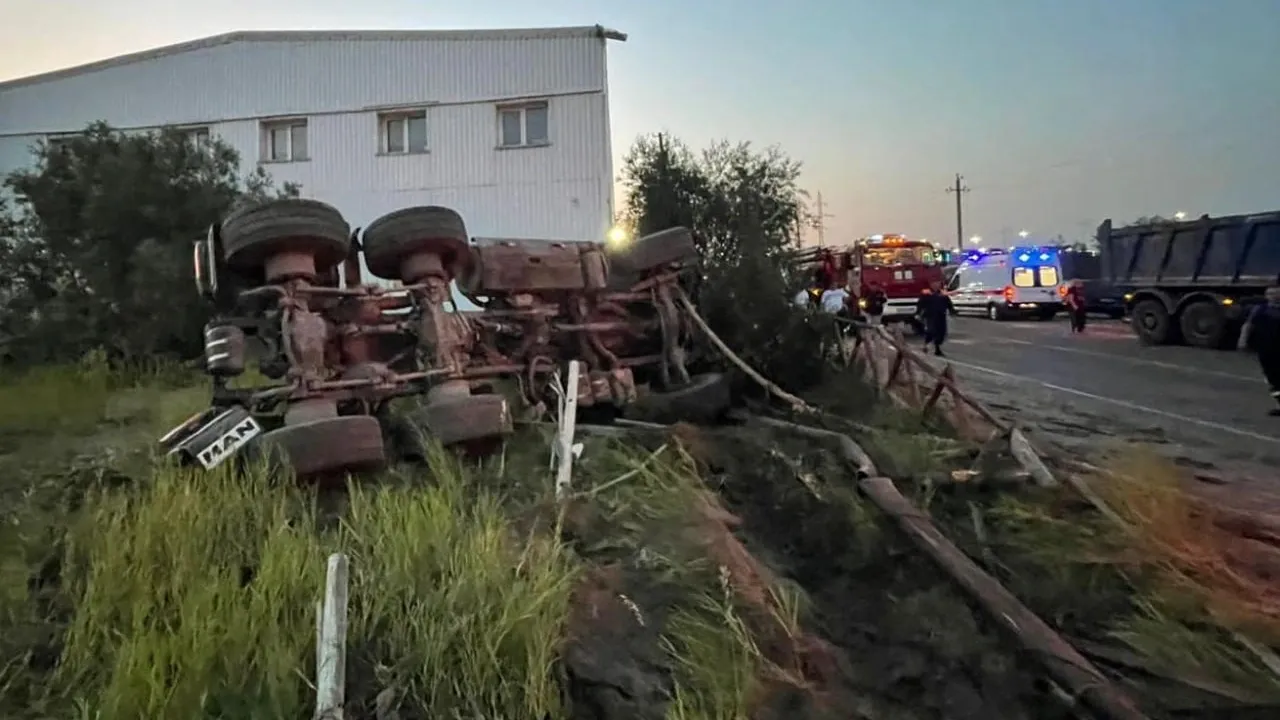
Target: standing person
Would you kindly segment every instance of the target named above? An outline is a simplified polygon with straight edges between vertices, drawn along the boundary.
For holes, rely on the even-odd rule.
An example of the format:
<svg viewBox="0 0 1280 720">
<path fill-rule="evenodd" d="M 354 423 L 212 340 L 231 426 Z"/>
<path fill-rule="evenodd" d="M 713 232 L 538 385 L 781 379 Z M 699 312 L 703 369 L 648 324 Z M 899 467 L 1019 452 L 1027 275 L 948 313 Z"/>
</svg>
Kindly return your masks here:
<svg viewBox="0 0 1280 720">
<path fill-rule="evenodd" d="M 1239 344 L 1240 350 L 1250 346 L 1255 350 L 1264 376 L 1269 386 L 1270 394 L 1277 406 L 1269 411 L 1270 416 L 1280 416 L 1280 286 L 1272 286 L 1265 291 L 1265 302 L 1253 308 L 1241 332 Z"/>
<path fill-rule="evenodd" d="M 846 309 L 848 293 L 844 288 L 836 287 L 830 287 L 821 294 L 820 302 L 823 312 L 838 315 Z"/>
<path fill-rule="evenodd" d="M 811 303 L 811 294 L 809 288 L 801 288 L 795 295 L 793 298 L 793 304 L 797 307 L 804 309 L 809 308 Z"/>
<path fill-rule="evenodd" d="M 1073 333 L 1083 333 L 1085 329 L 1087 320 L 1087 304 L 1082 280 L 1074 279 L 1069 282 L 1065 299 L 1071 322 L 1071 329 Z"/>
<path fill-rule="evenodd" d="M 930 337 L 927 324 L 925 320 L 926 314 L 926 310 L 932 299 L 932 288 L 926 287 L 917 301 L 915 312 L 912 322 L 916 332 L 923 337 L 924 344 L 923 349 L 927 353 L 930 343 Z"/>
<path fill-rule="evenodd" d="M 945 356 L 940 347 L 945 341 L 948 331 L 948 320 L 949 316 L 958 314 L 948 294 L 943 293 L 939 282 L 935 281 L 918 302 L 918 309 L 925 328 L 925 337 L 926 349 L 932 344 L 935 356 Z"/>
<path fill-rule="evenodd" d="M 869 286 L 865 300 L 866 302 L 865 311 L 870 325 L 880 325 L 882 322 L 882 317 L 888 300 L 887 295 L 878 282 L 873 282 Z"/>
<path fill-rule="evenodd" d="M 821 256 L 821 263 L 817 273 L 818 287 L 824 290 L 831 289 L 836 283 L 836 265 L 834 256 L 830 250 L 823 250 Z"/>
</svg>

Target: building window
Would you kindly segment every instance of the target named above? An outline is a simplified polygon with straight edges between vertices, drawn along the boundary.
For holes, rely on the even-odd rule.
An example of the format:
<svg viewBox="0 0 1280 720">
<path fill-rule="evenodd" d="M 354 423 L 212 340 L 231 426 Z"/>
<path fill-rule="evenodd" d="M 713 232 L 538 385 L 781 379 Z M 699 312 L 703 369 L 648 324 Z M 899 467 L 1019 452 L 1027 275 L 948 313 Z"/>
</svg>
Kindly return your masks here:
<svg viewBox="0 0 1280 720">
<path fill-rule="evenodd" d="M 69 148 L 74 136 L 47 136 L 46 143 L 50 151 L 61 153 L 66 152 Z"/>
<path fill-rule="evenodd" d="M 379 115 L 379 152 L 387 154 L 399 154 L 422 153 L 427 151 L 427 123 L 425 111 L 406 111 L 389 113 Z"/>
<path fill-rule="evenodd" d="M 209 128 L 205 127 L 193 128 L 184 129 L 183 132 L 187 139 L 195 149 L 203 151 L 210 147 L 211 137 Z"/>
<path fill-rule="evenodd" d="M 263 160 L 269 162 L 297 162 L 309 159 L 308 144 L 308 126 L 306 120 L 290 120 L 262 124 L 262 132 Z"/>
<path fill-rule="evenodd" d="M 499 140 L 500 147 L 524 147 L 545 145 L 549 143 L 548 104 L 544 102 L 515 106 L 503 106 L 498 108 Z"/>
</svg>

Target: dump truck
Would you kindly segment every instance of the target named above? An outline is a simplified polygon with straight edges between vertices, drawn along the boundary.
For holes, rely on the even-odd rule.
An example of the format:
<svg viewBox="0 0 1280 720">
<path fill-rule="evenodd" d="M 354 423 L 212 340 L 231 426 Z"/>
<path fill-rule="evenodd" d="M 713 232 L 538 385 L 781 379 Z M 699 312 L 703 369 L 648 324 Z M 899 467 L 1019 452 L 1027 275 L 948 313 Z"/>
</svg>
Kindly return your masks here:
<svg viewBox="0 0 1280 720">
<path fill-rule="evenodd" d="M 1158 222 L 1115 228 L 1108 219 L 1099 226 L 1098 234 L 1104 278 L 1124 291 L 1124 300 L 1134 333 L 1141 343 L 1149 345 L 1184 344 L 1211 349 L 1233 349 L 1250 308 L 1262 300 L 1265 288 L 1280 282 L 1280 210 L 1261 214 L 1212 217 L 1205 215 L 1195 220 Z"/>
<path fill-rule="evenodd" d="M 1105 315 L 1113 319 L 1119 319 L 1125 316 L 1124 290 L 1102 276 L 1101 257 L 1097 251 L 1071 246 L 1057 246 L 1058 254 L 1063 279 L 1067 281 L 1078 280 L 1082 283 L 1086 300 L 1086 312 Z"/>
</svg>

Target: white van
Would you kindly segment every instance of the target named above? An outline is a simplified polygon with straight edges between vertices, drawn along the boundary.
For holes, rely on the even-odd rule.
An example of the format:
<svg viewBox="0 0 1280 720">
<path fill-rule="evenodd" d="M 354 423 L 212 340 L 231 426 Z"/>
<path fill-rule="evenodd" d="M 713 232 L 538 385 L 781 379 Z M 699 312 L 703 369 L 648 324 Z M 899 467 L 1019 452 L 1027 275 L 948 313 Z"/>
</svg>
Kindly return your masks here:
<svg viewBox="0 0 1280 720">
<path fill-rule="evenodd" d="M 958 313 L 980 314 L 992 320 L 1033 317 L 1049 321 L 1062 310 L 1065 286 L 1057 250 L 1053 248 L 1016 247 L 1007 251 L 991 249 L 970 252 L 946 286 Z"/>
</svg>

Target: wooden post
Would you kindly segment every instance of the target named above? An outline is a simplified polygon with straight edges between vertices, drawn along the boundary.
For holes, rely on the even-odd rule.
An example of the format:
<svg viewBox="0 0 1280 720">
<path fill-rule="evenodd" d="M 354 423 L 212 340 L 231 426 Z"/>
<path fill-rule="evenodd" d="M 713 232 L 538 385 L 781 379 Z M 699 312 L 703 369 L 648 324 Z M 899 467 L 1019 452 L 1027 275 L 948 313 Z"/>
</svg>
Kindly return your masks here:
<svg viewBox="0 0 1280 720">
<path fill-rule="evenodd" d="M 1058 485 L 1057 480 L 1035 450 L 1029 441 L 1018 428 L 1013 428 L 1010 433 L 1010 450 L 1015 459 L 1029 472 L 1036 483 L 1043 487 L 1052 487 Z"/>
<path fill-rule="evenodd" d="M 942 393 L 946 387 L 946 382 L 945 378 L 940 378 L 936 383 L 934 387 L 925 401 L 922 408 L 922 415 L 927 417 L 940 398 Z"/>
<path fill-rule="evenodd" d="M 1147 720 L 1145 716 L 1128 696 L 1115 686 L 1087 659 L 997 581 L 976 564 L 938 530 L 926 513 L 915 506 L 897 490 L 892 480 L 881 476 L 859 480 L 859 487 L 876 506 L 890 516 L 916 547 L 926 554 L 983 608 L 994 621 L 1031 652 L 1029 656 L 1040 662 L 1048 673 L 1092 709 L 1113 720 Z"/>
<path fill-rule="evenodd" d="M 906 360 L 906 350 L 898 347 L 890 368 L 885 384 L 886 389 L 890 388 L 893 384 L 902 370 Z"/>
<path fill-rule="evenodd" d="M 568 365 L 568 376 L 559 412 L 556 452 L 557 464 L 555 479 L 555 491 L 557 499 L 562 500 L 567 497 L 572 481 L 573 451 L 576 422 L 576 410 L 578 401 L 580 364 L 579 360 L 571 360 Z"/>
<path fill-rule="evenodd" d="M 319 626 L 316 679 L 316 707 L 315 720 L 343 720 L 343 708 L 345 700 L 345 649 L 347 628 L 349 563 L 345 555 L 336 552 L 328 558 L 325 594 Z"/>
<path fill-rule="evenodd" d="M 872 351 L 872 344 L 868 342 L 863 342 L 858 347 L 860 346 L 864 362 L 869 370 L 870 379 L 874 390 L 878 394 L 884 389 L 880 381 L 881 374 L 879 367 L 879 359 Z"/>
</svg>

